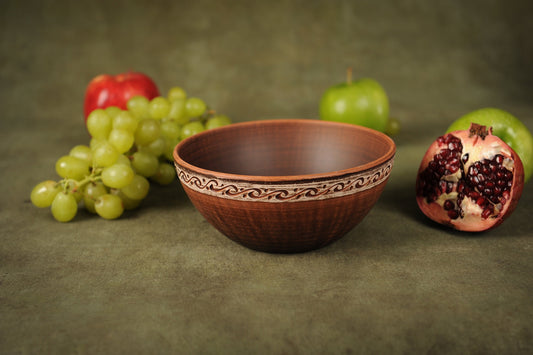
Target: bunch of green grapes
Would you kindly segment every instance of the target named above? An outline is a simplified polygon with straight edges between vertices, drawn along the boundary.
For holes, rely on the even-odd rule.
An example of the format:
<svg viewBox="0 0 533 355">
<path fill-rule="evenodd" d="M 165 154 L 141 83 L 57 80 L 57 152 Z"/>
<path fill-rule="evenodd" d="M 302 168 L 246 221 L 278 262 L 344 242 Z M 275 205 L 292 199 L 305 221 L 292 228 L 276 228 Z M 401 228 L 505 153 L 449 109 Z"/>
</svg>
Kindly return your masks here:
<svg viewBox="0 0 533 355">
<path fill-rule="evenodd" d="M 151 182 L 166 185 L 174 181 L 176 174 L 173 164 L 173 149 L 180 141 L 202 131 L 230 124 L 230 119 L 209 109 L 203 100 L 195 97 L 187 97 L 186 93 L 181 87 L 174 87 L 168 91 L 167 97 L 160 96 L 149 100 L 143 96 L 132 97 L 127 103 L 127 110 L 111 107 L 93 110 L 87 118 L 86 125 L 91 138 L 89 145 L 77 145 L 70 150 L 69 154 L 61 157 L 56 161 L 55 170 L 62 179 L 58 181 L 48 180 L 41 182 L 34 187 L 31 193 L 31 200 L 34 205 L 41 208 L 50 207 L 53 217 L 59 222 L 68 222 L 75 217 L 81 204 L 88 211 L 106 219 L 115 219 L 120 217 L 124 211 L 137 208 L 149 192 Z"/>
</svg>

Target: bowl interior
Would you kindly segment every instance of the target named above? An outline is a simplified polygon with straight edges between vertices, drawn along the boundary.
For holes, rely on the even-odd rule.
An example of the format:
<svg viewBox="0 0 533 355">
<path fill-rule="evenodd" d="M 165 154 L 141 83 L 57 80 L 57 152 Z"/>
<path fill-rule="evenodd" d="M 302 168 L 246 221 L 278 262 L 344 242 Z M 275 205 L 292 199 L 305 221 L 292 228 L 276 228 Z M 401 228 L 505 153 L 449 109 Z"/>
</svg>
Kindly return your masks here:
<svg viewBox="0 0 533 355">
<path fill-rule="evenodd" d="M 292 120 L 279 120 L 255 121 L 235 124 L 218 129 L 201 133 L 180 143 L 176 150 L 176 157 L 189 164 L 198 168 L 222 173 L 257 176 L 284 176 L 320 174 L 361 167 L 387 160 L 394 152 L 394 142 L 382 133 L 359 126 L 315 120 L 294 119 Z"/>
</svg>

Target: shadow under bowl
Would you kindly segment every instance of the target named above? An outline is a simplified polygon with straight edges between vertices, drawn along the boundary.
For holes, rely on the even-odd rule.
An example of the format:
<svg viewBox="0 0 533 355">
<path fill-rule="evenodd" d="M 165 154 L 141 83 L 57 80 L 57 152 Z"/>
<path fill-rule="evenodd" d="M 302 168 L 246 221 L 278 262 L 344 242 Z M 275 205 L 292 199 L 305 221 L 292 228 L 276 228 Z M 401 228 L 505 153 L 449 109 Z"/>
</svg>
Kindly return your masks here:
<svg viewBox="0 0 533 355">
<path fill-rule="evenodd" d="M 275 253 L 292 253 L 309 251 L 323 247 L 342 237 L 356 226 L 368 213 L 381 195 L 391 172 L 396 148 L 392 139 L 380 132 L 364 127 L 348 124 L 309 119 L 275 119 L 244 122 L 206 131 L 181 141 L 174 150 L 174 157 L 178 178 L 194 206 L 215 228 L 232 240 L 254 250 Z"/>
</svg>

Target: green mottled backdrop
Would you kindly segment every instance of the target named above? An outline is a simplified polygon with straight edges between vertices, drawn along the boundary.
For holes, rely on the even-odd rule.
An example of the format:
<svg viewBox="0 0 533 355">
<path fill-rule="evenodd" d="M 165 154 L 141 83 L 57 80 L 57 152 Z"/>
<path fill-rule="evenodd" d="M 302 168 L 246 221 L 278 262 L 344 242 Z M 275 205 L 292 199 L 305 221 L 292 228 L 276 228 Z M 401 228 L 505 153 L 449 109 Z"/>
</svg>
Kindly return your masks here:
<svg viewBox="0 0 533 355">
<path fill-rule="evenodd" d="M 0 199 L 0 352 L 9 354 L 88 353 L 217 353 L 318 354 L 335 353 L 414 354 L 423 353 L 520 354 L 533 353 L 533 293 L 532 186 L 528 185 L 514 214 L 499 229 L 477 236 L 455 233 L 430 223 L 417 209 L 413 190 L 417 167 L 429 143 L 457 117 L 478 108 L 491 106 L 509 110 L 533 130 L 533 4 L 528 0 L 446 1 L 310 1 L 5 1 L 0 2 L 0 136 L 2 181 Z M 148 73 L 164 93 L 175 84 L 206 100 L 214 108 L 238 121 L 285 117 L 318 118 L 318 101 L 326 88 L 344 80 L 347 67 L 353 67 L 355 77 L 373 77 L 381 83 L 390 97 L 391 113 L 402 122 L 402 131 L 395 139 L 398 150 L 395 168 L 383 195 L 366 219 L 343 239 L 324 249 L 300 255 L 272 255 L 250 251 L 228 240 L 203 220 L 176 183 L 167 188 L 154 188 L 142 208 L 116 221 L 105 221 L 82 212 L 69 224 L 56 223 L 48 210 L 40 210 L 29 204 L 29 193 L 36 182 L 55 177 L 54 162 L 76 144 L 89 143 L 82 116 L 84 92 L 89 80 L 100 73 L 114 74 L 130 70 Z"/>
</svg>

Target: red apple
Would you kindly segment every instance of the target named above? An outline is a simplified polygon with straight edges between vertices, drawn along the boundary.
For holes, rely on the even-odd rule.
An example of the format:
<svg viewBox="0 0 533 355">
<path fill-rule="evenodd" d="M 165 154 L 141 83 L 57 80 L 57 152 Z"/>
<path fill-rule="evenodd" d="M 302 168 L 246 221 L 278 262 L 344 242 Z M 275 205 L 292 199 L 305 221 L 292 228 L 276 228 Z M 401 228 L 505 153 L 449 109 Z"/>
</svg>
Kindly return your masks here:
<svg viewBox="0 0 533 355">
<path fill-rule="evenodd" d="M 126 104 L 129 99 L 134 96 L 139 95 L 145 96 L 150 100 L 159 95 L 159 91 L 153 80 L 145 74 L 137 72 L 126 72 L 114 76 L 112 75 L 104 74 L 97 76 L 91 80 L 87 88 L 85 98 L 84 109 L 85 121 L 92 110 L 99 108 L 105 108 L 111 106 L 116 106 L 122 109 L 126 109 Z"/>
</svg>

